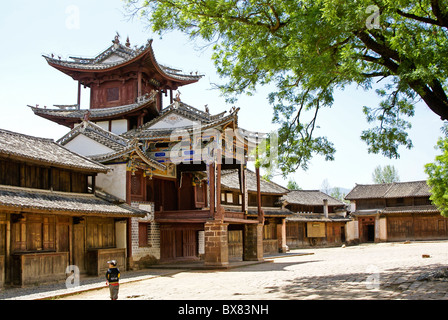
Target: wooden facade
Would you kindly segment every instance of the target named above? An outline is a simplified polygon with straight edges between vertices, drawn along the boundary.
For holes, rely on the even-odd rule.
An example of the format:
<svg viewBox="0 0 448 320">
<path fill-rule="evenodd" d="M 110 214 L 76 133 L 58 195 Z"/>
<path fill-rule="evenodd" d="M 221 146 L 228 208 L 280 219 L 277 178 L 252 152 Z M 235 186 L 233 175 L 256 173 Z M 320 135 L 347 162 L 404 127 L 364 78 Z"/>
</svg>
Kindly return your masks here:
<svg viewBox="0 0 448 320">
<path fill-rule="evenodd" d="M 258 219 L 258 209 L 263 211 L 264 215 L 263 232 L 263 253 L 267 255 L 282 252 L 286 252 L 287 248 L 286 243 L 286 218 L 292 214 L 291 211 L 282 207 L 282 197 L 288 193 L 287 189 L 273 182 L 264 180 L 260 177 L 259 181 L 260 187 L 260 191 L 258 196 L 257 189 L 257 173 L 247 170 L 246 174 L 247 192 L 247 214 L 250 219 Z M 242 206 L 246 198 L 240 189 L 238 170 L 228 170 L 223 172 L 221 183 L 222 187 L 221 192 L 221 204 L 227 210 L 236 210 L 237 206 Z M 242 258 L 242 250 L 238 250 L 242 247 L 243 239 L 240 235 L 243 229 L 233 231 L 231 236 L 229 232 L 229 242 L 235 250 L 229 254 L 234 259 Z M 257 207 L 260 202 L 260 208 Z M 240 241 L 239 245 L 237 241 Z"/>
<path fill-rule="evenodd" d="M 418 240 L 435 240 L 448 239 L 448 219 L 440 215 L 439 211 L 431 202 L 429 198 L 430 194 L 426 181 L 414 181 L 388 184 L 370 185 L 357 185 L 345 198 L 350 200 L 355 208 L 352 213 L 358 232 L 356 236 L 359 242 L 401 241 Z"/>
<path fill-rule="evenodd" d="M 313 246 L 339 246 L 347 241 L 347 223 L 351 221 L 346 212 L 346 206 L 343 202 L 328 195 L 318 190 L 293 190 L 284 197 L 284 205 L 295 213 L 294 215 L 288 218 L 286 226 L 287 244 L 290 248 L 301 248 Z"/>
<path fill-rule="evenodd" d="M 288 247 L 293 248 L 302 248 L 318 246 L 340 246 L 346 242 L 346 224 L 348 220 L 346 220 L 339 222 L 335 221 L 331 222 L 313 221 L 303 222 L 305 221 L 296 221 L 288 220 L 286 225 L 287 243 Z"/>
<path fill-rule="evenodd" d="M 7 185 L 28 188 L 43 189 L 56 191 L 80 193 L 88 193 L 88 174 L 81 172 L 74 172 L 70 170 L 41 165 L 37 165 L 20 161 L 12 161 L 0 158 L 0 185 Z"/>
<path fill-rule="evenodd" d="M 78 81 L 78 104 L 73 107 L 49 110 L 32 107 L 34 113 L 57 123 L 71 127 L 70 133 L 60 139 L 61 144 L 79 150 L 83 154 L 105 165 L 113 166 L 126 165 L 126 173 L 118 177 L 113 189 L 101 176 L 101 185 L 116 196 L 124 199 L 128 205 L 151 208 L 143 219 L 131 218 L 127 221 L 126 255 L 130 266 L 140 259 L 166 261 L 203 258 L 206 264 L 214 266 L 228 266 L 228 231 L 237 229 L 244 231 L 245 247 L 243 259 L 263 259 L 261 231 L 265 220 L 261 200 L 258 171 L 258 187 L 249 200 L 244 186 L 246 157 L 248 152 L 247 141 L 239 141 L 232 132 L 232 145 L 242 157 L 232 155 L 229 160 L 217 138 L 227 130 L 238 130 L 237 119 L 238 109 L 233 108 L 228 114 L 211 115 L 208 109 L 201 111 L 181 101 L 179 92 L 174 96 L 174 91 L 182 86 L 196 82 L 203 76 L 183 73 L 179 70 L 160 65 L 155 59 L 151 41 L 141 48 L 133 50 L 128 43 L 122 44 L 117 36 L 110 47 L 92 59 L 72 57 L 69 61 L 58 60 L 53 57 L 44 57 L 50 65 Z M 235 210 L 225 211 L 221 203 L 221 170 L 238 169 L 240 180 L 239 188 L 243 196 L 242 204 Z M 182 151 L 180 164 L 169 156 L 176 151 L 176 145 L 185 143 L 182 137 L 170 137 L 179 127 L 193 134 L 189 142 L 199 143 L 199 153 L 206 152 L 207 156 L 194 154 L 198 148 L 191 143 L 188 148 Z M 80 86 L 91 88 L 90 106 L 89 110 L 80 110 Z M 248 201 L 254 202 L 258 209 L 253 219 L 247 216 Z M 123 125 L 123 118 L 128 120 L 127 126 L 114 136 L 110 133 L 114 125 Z M 78 142 L 92 140 L 91 148 L 102 145 L 97 152 Z M 170 105 L 164 108 L 161 97 L 169 95 Z M 158 239 L 152 234 L 147 230 L 158 230 Z M 199 123 L 202 129 L 197 137 L 196 127 Z M 157 249 L 149 250 L 149 243 L 154 243 Z M 76 144 L 74 138 L 83 136 Z M 215 136 L 210 131 L 220 133 Z"/>
<path fill-rule="evenodd" d="M 96 195 L 94 182 L 96 174 L 108 171 L 106 167 L 82 157 L 63 148 L 52 141 L 0 130 L 0 286 L 6 285 L 25 286 L 66 279 L 66 268 L 70 265 L 76 265 L 82 273 L 88 273 L 95 266 L 103 268 L 106 261 L 93 259 L 90 253 L 112 248 L 116 248 L 115 231 L 115 221 L 127 216 L 144 215 L 140 211 L 112 204 Z M 44 150 L 60 156 L 58 162 L 44 160 L 50 156 L 40 154 Z M 84 163 L 83 169 L 73 167 Z M 34 145 L 32 149 L 23 148 L 30 144 Z M 10 148 L 13 144 L 14 156 L 10 152 Z"/>
</svg>

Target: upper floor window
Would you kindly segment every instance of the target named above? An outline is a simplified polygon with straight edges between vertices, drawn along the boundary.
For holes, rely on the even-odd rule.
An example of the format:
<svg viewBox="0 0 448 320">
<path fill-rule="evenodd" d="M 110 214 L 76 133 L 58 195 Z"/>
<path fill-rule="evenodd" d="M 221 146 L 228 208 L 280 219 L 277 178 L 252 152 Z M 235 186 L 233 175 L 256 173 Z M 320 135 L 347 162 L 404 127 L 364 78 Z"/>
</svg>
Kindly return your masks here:
<svg viewBox="0 0 448 320">
<path fill-rule="evenodd" d="M 115 88 L 107 88 L 107 101 L 115 101 L 119 100 L 119 88 L 117 87 L 113 87 Z"/>
</svg>

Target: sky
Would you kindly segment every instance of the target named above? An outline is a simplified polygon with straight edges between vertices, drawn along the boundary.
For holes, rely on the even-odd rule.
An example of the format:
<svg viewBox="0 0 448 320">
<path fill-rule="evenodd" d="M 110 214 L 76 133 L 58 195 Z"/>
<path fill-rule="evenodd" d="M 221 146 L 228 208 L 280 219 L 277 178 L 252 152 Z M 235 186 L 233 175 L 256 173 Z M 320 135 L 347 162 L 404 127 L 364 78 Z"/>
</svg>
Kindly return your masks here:
<svg viewBox="0 0 448 320">
<path fill-rule="evenodd" d="M 159 64 L 181 69 L 186 73 L 197 71 L 205 76 L 198 82 L 180 88 L 182 101 L 201 110 L 207 104 L 212 115 L 229 109 L 233 106 L 239 107 L 239 126 L 251 131 L 270 132 L 276 129 L 272 122 L 273 110 L 267 99 L 270 88 L 260 87 L 254 96 L 243 96 L 233 105 L 226 104 L 225 100 L 213 86 L 214 83 L 224 83 L 226 79 L 222 79 L 217 75 L 211 56 L 211 48 L 204 48 L 203 43 L 193 42 L 185 35 L 177 32 L 170 32 L 161 37 L 151 32 L 143 20 L 127 17 L 122 0 L 56 0 L 34 1 L 4 1 L 0 15 L 0 33 L 2 37 L 0 56 L 0 128 L 17 132 L 56 140 L 67 133 L 69 129 L 45 119 L 35 116 L 27 105 L 53 108 L 53 105 L 77 104 L 77 83 L 71 78 L 48 65 L 42 55 L 54 54 L 65 59 L 71 56 L 94 57 L 110 45 L 117 31 L 124 42 L 129 35 L 131 46 L 144 45 L 148 39 L 153 39 L 153 48 Z M 335 161 L 326 161 L 320 156 L 314 156 L 307 171 L 299 170 L 286 178 L 277 176 L 272 179 L 285 187 L 289 179 L 294 179 L 303 190 L 320 190 L 325 180 L 329 186 L 350 189 L 357 184 L 372 184 L 372 172 L 377 166 L 394 165 L 402 182 L 428 179 L 423 169 L 425 164 L 433 161 L 438 152 L 434 147 L 441 132 L 442 121 L 423 103 L 417 103 L 409 134 L 414 146 L 411 150 L 400 147 L 400 159 L 392 160 L 380 155 L 368 154 L 366 144 L 359 139 L 362 131 L 369 127 L 362 112 L 362 106 L 376 107 L 379 101 L 374 91 L 367 91 L 351 86 L 342 91 L 336 92 L 333 106 L 320 112 L 316 134 L 328 137 L 336 149 Z M 82 91 L 81 108 L 89 108 L 89 89 Z"/>
</svg>

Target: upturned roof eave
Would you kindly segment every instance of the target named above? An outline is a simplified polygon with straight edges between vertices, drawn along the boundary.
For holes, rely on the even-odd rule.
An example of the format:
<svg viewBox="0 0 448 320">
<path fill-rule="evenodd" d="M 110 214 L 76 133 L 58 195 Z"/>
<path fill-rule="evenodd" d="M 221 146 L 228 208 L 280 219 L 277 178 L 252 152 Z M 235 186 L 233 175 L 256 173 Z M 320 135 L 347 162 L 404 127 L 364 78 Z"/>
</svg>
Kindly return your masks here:
<svg viewBox="0 0 448 320">
<path fill-rule="evenodd" d="M 165 72 L 163 67 L 157 62 L 152 46 L 152 40 L 150 40 L 146 48 L 134 57 L 106 65 L 98 66 L 86 64 L 85 66 L 79 67 L 80 63 L 75 61 L 60 60 L 43 55 L 49 65 L 62 72 L 70 76 L 77 81 L 80 75 L 84 73 L 101 73 L 113 71 L 143 60 L 144 65 L 149 57 L 153 68 L 165 79 L 183 85 L 194 83 L 200 80 L 204 75 L 193 75 L 179 74 L 179 76 L 173 75 Z M 91 61 L 96 59 L 80 58 L 76 59 L 90 60 Z M 102 52 L 102 54 L 111 48 L 111 47 Z"/>
<path fill-rule="evenodd" d="M 110 108 L 88 109 L 77 109 L 73 110 L 72 114 L 75 112 L 83 112 L 90 111 L 91 113 L 89 117 L 89 121 L 98 121 L 116 119 L 117 117 L 124 116 L 134 113 L 140 110 L 145 108 L 152 107 L 153 111 L 157 113 L 157 108 L 155 104 L 151 105 L 154 101 L 154 99 L 150 99 L 144 103 L 140 104 L 135 104 L 135 107 L 123 110 L 123 111 L 110 114 L 100 115 L 94 115 L 100 111 L 113 111 L 114 106 Z M 77 116 L 67 115 L 58 114 L 63 112 L 67 113 L 67 110 L 49 109 L 45 109 L 29 106 L 35 115 L 39 116 L 46 119 L 68 127 L 70 127 L 73 123 L 77 123 L 83 121 L 83 117 L 81 115 Z"/>
</svg>

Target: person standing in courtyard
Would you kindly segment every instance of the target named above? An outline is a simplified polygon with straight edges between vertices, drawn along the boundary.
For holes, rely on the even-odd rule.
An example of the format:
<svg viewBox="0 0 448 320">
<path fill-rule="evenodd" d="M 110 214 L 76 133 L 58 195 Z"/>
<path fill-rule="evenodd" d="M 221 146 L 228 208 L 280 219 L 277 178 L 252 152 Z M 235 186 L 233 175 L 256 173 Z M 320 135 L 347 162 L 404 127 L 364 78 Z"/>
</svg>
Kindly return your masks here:
<svg viewBox="0 0 448 320">
<path fill-rule="evenodd" d="M 111 300 L 117 300 L 118 298 L 119 286 L 120 272 L 118 268 L 117 267 L 117 261 L 115 260 L 111 260 L 107 262 L 109 264 L 109 268 L 106 273 L 106 277 L 107 281 L 106 283 L 109 287 L 110 295 Z"/>
</svg>

